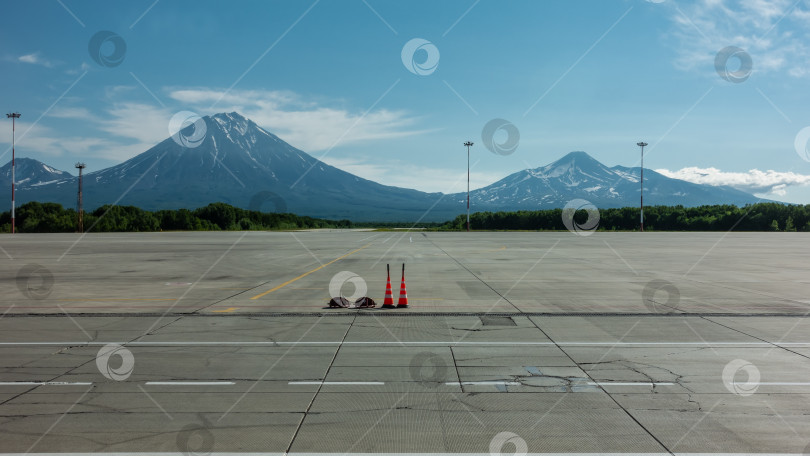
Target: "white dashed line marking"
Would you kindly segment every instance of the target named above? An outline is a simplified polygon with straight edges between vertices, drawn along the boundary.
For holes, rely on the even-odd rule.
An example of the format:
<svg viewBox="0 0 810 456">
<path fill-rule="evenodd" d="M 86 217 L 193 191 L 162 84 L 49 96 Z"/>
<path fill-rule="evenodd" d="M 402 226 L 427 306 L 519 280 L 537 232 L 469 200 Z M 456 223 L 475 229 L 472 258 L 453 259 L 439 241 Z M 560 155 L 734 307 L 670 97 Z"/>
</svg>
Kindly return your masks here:
<svg viewBox="0 0 810 456">
<path fill-rule="evenodd" d="M 386 382 L 361 382 L 339 381 L 330 381 L 326 382 L 316 381 L 291 381 L 287 383 L 290 385 L 384 385 Z"/>
</svg>

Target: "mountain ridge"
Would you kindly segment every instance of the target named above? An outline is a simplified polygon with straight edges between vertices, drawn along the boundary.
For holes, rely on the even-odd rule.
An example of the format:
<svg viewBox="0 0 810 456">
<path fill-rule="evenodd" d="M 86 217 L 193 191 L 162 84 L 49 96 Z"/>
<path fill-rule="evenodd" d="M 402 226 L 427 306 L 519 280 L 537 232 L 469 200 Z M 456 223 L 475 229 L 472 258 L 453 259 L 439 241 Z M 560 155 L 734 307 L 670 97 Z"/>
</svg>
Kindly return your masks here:
<svg viewBox="0 0 810 456">
<path fill-rule="evenodd" d="M 360 221 L 444 221 L 466 211 L 466 193 L 441 194 L 384 185 L 352 174 L 327 164 L 296 148 L 236 112 L 207 116 L 138 155 L 117 165 L 84 174 L 84 202 L 86 209 L 108 204 L 134 205 L 149 210 L 199 207 L 219 201 L 245 208 L 268 211 L 286 211 L 309 216 Z M 583 151 L 574 151 L 546 165 L 513 173 L 487 186 L 471 191 L 471 203 L 473 211 L 497 211 L 560 208 L 573 199 L 586 199 L 600 208 L 636 206 L 640 197 L 639 168 L 608 167 Z M 692 183 L 669 178 L 645 168 L 645 203 L 690 206 L 721 203 L 742 205 L 759 201 L 755 196 L 737 190 Z M 18 159 L 18 205 L 31 200 L 59 202 L 68 208 L 76 205 L 76 177 L 32 159 Z M 0 169 L 0 180 L 9 172 L 6 165 Z M 19 173 L 26 167 L 31 170 L 29 177 Z M 196 136 L 203 137 L 188 147 Z"/>
</svg>

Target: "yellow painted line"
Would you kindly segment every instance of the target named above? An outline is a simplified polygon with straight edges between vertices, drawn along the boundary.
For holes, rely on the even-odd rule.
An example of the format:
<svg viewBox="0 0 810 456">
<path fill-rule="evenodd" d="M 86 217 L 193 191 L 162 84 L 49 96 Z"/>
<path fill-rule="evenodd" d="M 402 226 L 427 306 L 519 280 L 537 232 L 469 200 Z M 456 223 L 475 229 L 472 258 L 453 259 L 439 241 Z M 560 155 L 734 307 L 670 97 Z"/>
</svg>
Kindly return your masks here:
<svg viewBox="0 0 810 456">
<path fill-rule="evenodd" d="M 54 300 L 60 302 L 79 302 L 94 301 L 98 302 L 119 301 L 174 301 L 178 298 L 142 298 L 144 299 L 136 298 L 104 298 L 90 299 L 86 298 L 84 299 L 66 299 Z"/>
<path fill-rule="evenodd" d="M 232 311 L 239 309 L 236 307 L 230 307 L 226 309 L 213 310 L 212 312 L 219 313 L 227 313 L 234 312 Z"/>
<path fill-rule="evenodd" d="M 287 281 L 269 290 L 262 293 L 251 298 L 251 300 L 255 300 L 284 287 L 296 281 L 330 265 L 357 252 L 368 247 L 372 244 L 370 243 L 364 246 L 357 249 L 335 259 L 329 262 L 307 272 L 297 277 Z"/>
</svg>

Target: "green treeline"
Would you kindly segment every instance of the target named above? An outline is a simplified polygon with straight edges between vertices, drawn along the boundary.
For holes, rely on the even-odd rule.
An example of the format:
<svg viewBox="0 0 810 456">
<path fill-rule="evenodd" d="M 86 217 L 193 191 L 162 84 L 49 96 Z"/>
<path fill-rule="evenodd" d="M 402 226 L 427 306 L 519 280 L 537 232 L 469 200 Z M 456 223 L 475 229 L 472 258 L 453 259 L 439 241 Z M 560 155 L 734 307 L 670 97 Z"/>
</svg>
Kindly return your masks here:
<svg viewBox="0 0 810 456">
<path fill-rule="evenodd" d="M 673 206 L 659 206 L 645 207 L 644 212 L 645 230 L 670 231 L 783 231 L 810 231 L 810 205 L 790 205 L 774 203 L 760 203 L 741 207 L 730 205 L 720 205 L 693 207 Z M 562 208 L 550 210 L 505 212 L 480 212 L 471 214 L 470 221 L 471 229 L 488 230 L 565 230 Z M 598 230 L 637 230 L 639 226 L 639 208 L 599 209 L 599 219 Z M 440 228 L 446 230 L 463 230 L 466 225 L 466 215 L 460 215 Z M 574 213 L 574 222 L 584 226 L 588 220 L 588 214 L 584 209 Z"/>
<path fill-rule="evenodd" d="M 270 230 L 373 227 L 382 228 L 410 228 L 410 223 L 376 223 L 326 220 L 286 213 L 267 213 L 242 209 L 223 203 L 215 203 L 196 209 L 147 211 L 131 206 L 116 206 L 106 205 L 84 214 L 85 231 L 102 232 L 165 231 Z M 703 206 L 688 208 L 680 206 L 654 206 L 645 208 L 645 230 L 672 231 L 810 231 L 810 205 L 790 205 L 774 203 L 761 203 L 742 207 L 730 205 Z M 550 210 L 503 212 L 478 212 L 471 215 L 471 228 L 475 230 L 565 230 L 561 208 Z M 16 210 L 16 227 L 19 232 L 77 232 L 77 215 L 75 209 L 66 209 L 55 203 L 28 202 Z M 600 209 L 598 230 L 637 231 L 639 224 L 639 208 Z M 466 215 L 460 215 L 445 224 L 419 223 L 420 227 L 449 231 L 466 229 Z M 2 212 L 0 216 L 0 232 L 10 232 L 10 212 Z M 579 210 L 574 215 L 574 222 L 581 225 L 590 223 L 586 210 Z"/>
<path fill-rule="evenodd" d="M 334 221 L 325 220 L 285 213 L 265 213 L 237 208 L 224 203 L 214 203 L 191 211 L 187 209 L 146 211 L 133 206 L 116 206 L 106 205 L 84 214 L 84 223 L 85 231 L 98 232 L 124 232 L 174 230 L 277 230 L 311 228 L 348 228 L 353 226 L 349 220 Z M 77 212 L 73 209 L 65 209 L 58 203 L 49 203 L 29 202 L 16 209 L 16 227 L 19 232 L 37 233 L 52 232 L 77 232 Z M 0 232 L 10 232 L 10 212 L 0 213 Z"/>
</svg>

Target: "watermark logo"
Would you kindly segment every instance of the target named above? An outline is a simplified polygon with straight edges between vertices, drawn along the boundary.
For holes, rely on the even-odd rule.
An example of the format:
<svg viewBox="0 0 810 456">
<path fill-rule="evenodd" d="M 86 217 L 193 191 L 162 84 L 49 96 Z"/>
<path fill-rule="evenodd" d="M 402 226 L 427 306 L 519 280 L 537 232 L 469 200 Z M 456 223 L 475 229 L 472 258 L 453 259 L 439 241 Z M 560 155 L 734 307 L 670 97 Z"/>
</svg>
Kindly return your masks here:
<svg viewBox="0 0 810 456">
<path fill-rule="evenodd" d="M 168 127 L 169 133 L 171 137 L 178 145 L 188 148 L 196 148 L 202 144 L 207 134 L 207 125 L 204 118 L 193 112 L 187 111 L 180 111 L 172 116 L 169 122 Z"/>
<path fill-rule="evenodd" d="M 747 80 L 752 72 L 753 62 L 751 56 L 747 52 L 740 48 L 735 46 L 728 46 L 719 51 L 715 58 L 715 68 L 718 75 L 723 79 L 729 82 L 736 83 L 741 83 Z M 737 68 L 732 70 L 729 66 L 731 60 L 736 60 L 739 64 Z"/>
<path fill-rule="evenodd" d="M 494 436 L 490 443 L 489 449 L 491 456 L 503 456 L 507 455 L 522 456 L 526 456 L 528 452 L 528 447 L 526 441 L 517 434 L 512 432 L 504 431 Z M 514 451 L 510 451 L 504 452 L 504 447 L 508 446 L 514 447 Z"/>
<path fill-rule="evenodd" d="M 112 343 L 102 347 L 97 354 L 96 359 L 96 364 L 99 371 L 102 375 L 108 379 L 116 381 L 122 381 L 127 379 L 132 373 L 134 369 L 134 357 L 130 350 L 118 344 Z M 113 358 L 120 358 L 120 364 L 112 362 Z"/>
<path fill-rule="evenodd" d="M 126 43 L 120 35 L 110 31 L 100 31 L 92 36 L 88 44 L 88 50 L 91 57 L 98 65 L 110 68 L 119 66 L 124 60 L 127 49 Z"/>
<path fill-rule="evenodd" d="M 347 282 L 352 284 L 354 288 L 353 294 L 345 298 L 354 303 L 359 298 L 366 296 L 367 290 L 367 285 L 364 279 L 358 275 L 350 271 L 341 271 L 334 275 L 330 281 L 329 288 L 330 297 L 334 298 L 343 297 L 341 293 L 343 287 Z"/>
<path fill-rule="evenodd" d="M 26 264 L 18 272 L 16 278 L 16 285 L 20 292 L 29 299 L 41 300 L 46 298 L 51 294 L 54 283 L 54 278 L 52 274 L 46 267 L 36 264 Z"/>
<path fill-rule="evenodd" d="M 285 200 L 277 194 L 271 191 L 260 191 L 251 197 L 248 208 L 250 211 L 261 212 L 264 204 L 269 201 L 273 203 L 275 213 L 287 213 L 287 206 Z"/>
<path fill-rule="evenodd" d="M 202 424 L 190 424 L 184 427 L 178 434 L 176 440 L 176 444 L 179 451 L 186 456 L 207 456 L 212 454 L 215 441 L 214 435 L 210 430 L 210 425 L 207 420 L 201 417 Z"/>
<path fill-rule="evenodd" d="M 600 212 L 593 204 L 586 200 L 582 199 L 575 199 L 568 202 L 563 209 L 562 214 L 562 220 L 565 227 L 572 233 L 582 236 L 590 236 L 598 227 L 600 219 Z M 575 213 L 583 209 L 587 214 L 587 219 L 581 224 L 575 221 Z"/>
<path fill-rule="evenodd" d="M 805 127 L 797 133 L 794 142 L 794 147 L 798 155 L 804 160 L 810 162 L 810 127 Z"/>
<path fill-rule="evenodd" d="M 510 155 L 515 152 L 519 144 L 520 136 L 519 130 L 515 125 L 508 121 L 500 118 L 490 120 L 483 128 L 481 136 L 483 143 L 488 150 L 493 153 L 499 155 Z M 504 131 L 506 137 L 499 142 L 498 133 Z"/>
<path fill-rule="evenodd" d="M 432 74 L 437 69 L 440 57 L 439 49 L 429 41 L 421 38 L 414 38 L 407 42 L 403 47 L 401 53 L 401 58 L 404 65 L 411 73 L 423 76 Z"/>
<path fill-rule="evenodd" d="M 742 359 L 735 359 L 727 364 L 724 368 L 722 374 L 722 379 L 725 386 L 731 393 L 742 396 L 749 396 L 754 394 L 758 388 L 760 383 L 760 371 L 754 364 Z M 735 380 L 741 372 L 745 373 L 746 377 L 745 381 L 742 382 Z"/>
<path fill-rule="evenodd" d="M 442 384 L 446 381 L 448 366 L 444 359 L 436 353 L 426 351 L 418 353 L 412 358 L 409 367 L 411 379 L 428 388 L 435 388 Z"/>
<path fill-rule="evenodd" d="M 642 300 L 644 305 L 650 310 L 654 312 L 658 312 L 665 309 L 670 311 L 678 306 L 680 298 L 680 293 L 678 288 L 672 283 L 668 281 L 659 279 L 655 279 L 647 283 L 642 291 Z M 666 299 L 663 303 L 655 299 L 657 293 L 666 292 Z"/>
</svg>

